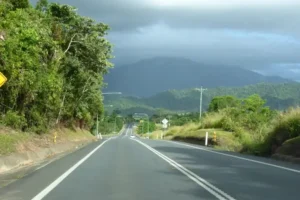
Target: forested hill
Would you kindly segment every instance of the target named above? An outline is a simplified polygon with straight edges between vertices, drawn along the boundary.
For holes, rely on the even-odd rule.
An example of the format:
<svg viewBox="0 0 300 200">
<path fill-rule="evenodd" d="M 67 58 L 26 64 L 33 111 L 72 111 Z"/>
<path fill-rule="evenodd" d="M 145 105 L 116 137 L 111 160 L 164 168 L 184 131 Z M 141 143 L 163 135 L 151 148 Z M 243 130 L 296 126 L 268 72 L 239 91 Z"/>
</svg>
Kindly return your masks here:
<svg viewBox="0 0 300 200">
<path fill-rule="evenodd" d="M 111 97 L 106 99 L 106 104 L 113 104 L 115 109 L 119 109 L 126 113 L 133 111 L 138 112 L 140 108 L 144 112 L 152 113 L 157 112 L 156 109 L 161 108 L 172 111 L 198 111 L 199 107 L 199 92 L 194 89 L 189 89 L 187 90 L 171 90 L 157 94 L 148 98 L 126 97 Z M 245 98 L 253 94 L 259 94 L 263 99 L 267 100 L 267 105 L 274 109 L 285 109 L 291 106 L 296 106 L 300 104 L 300 83 L 285 83 L 280 84 L 262 83 L 241 87 L 221 87 L 209 89 L 203 93 L 203 106 L 206 110 L 210 101 L 214 96 L 231 95 L 241 98 Z"/>
<path fill-rule="evenodd" d="M 178 90 L 197 87 L 202 85 L 206 87 L 211 88 L 223 86 L 228 87 L 237 87 L 264 82 L 275 83 L 291 82 L 291 81 L 278 77 L 268 77 L 249 70 L 237 67 L 219 66 L 214 66 L 202 64 L 183 58 L 161 57 L 155 57 L 157 58 L 148 59 L 126 66 L 117 66 L 113 69 L 105 76 L 105 80 L 108 84 L 107 91 L 120 91 L 127 95 L 130 95 L 144 97 L 148 97 L 155 94 L 172 89 Z"/>
</svg>

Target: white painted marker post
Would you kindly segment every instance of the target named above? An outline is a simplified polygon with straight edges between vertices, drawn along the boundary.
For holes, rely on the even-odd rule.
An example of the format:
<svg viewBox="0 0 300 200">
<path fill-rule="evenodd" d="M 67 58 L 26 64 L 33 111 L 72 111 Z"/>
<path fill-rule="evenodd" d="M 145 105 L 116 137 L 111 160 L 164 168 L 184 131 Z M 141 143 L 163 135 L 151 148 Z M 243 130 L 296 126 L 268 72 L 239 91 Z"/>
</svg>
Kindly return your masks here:
<svg viewBox="0 0 300 200">
<path fill-rule="evenodd" d="M 205 142 L 205 146 L 209 145 L 208 144 L 208 132 L 206 132 Z"/>
<path fill-rule="evenodd" d="M 162 122 L 163 126 L 162 124 L 163 132 L 161 134 L 161 139 L 163 139 L 164 135 L 164 133 L 168 127 L 168 120 L 167 119 L 163 119 Z"/>
</svg>

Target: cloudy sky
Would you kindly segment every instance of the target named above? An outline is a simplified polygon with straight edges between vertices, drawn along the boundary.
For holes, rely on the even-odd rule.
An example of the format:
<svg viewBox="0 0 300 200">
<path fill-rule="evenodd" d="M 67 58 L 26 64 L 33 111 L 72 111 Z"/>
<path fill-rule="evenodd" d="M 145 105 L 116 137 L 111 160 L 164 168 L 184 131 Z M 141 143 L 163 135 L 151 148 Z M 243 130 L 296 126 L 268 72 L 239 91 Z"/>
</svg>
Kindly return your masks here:
<svg viewBox="0 0 300 200">
<path fill-rule="evenodd" d="M 282 76 L 300 80 L 300 0 L 81 0 L 57 0 L 57 2 L 70 4 L 79 8 L 79 13 L 110 25 L 111 29 L 108 38 L 114 45 L 115 65 L 120 65 L 155 56 L 177 56 L 189 58 L 198 62 L 219 65 L 233 65 L 251 69 L 266 74 Z"/>
</svg>

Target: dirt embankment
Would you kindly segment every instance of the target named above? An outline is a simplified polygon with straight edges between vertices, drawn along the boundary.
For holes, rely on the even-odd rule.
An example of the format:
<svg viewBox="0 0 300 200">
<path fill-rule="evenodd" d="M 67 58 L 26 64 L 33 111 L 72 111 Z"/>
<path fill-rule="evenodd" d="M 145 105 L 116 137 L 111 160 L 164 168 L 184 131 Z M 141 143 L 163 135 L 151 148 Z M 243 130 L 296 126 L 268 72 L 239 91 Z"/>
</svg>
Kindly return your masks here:
<svg viewBox="0 0 300 200">
<path fill-rule="evenodd" d="M 86 130 L 76 129 L 73 130 L 64 128 L 56 129 L 51 131 L 47 134 L 39 135 L 33 133 L 29 133 L 19 132 L 6 127 L 1 127 L 0 136 L 0 174 L 15 170 L 25 166 L 29 166 L 55 156 L 56 155 L 70 151 L 71 151 L 89 143 L 97 139 Z"/>
</svg>

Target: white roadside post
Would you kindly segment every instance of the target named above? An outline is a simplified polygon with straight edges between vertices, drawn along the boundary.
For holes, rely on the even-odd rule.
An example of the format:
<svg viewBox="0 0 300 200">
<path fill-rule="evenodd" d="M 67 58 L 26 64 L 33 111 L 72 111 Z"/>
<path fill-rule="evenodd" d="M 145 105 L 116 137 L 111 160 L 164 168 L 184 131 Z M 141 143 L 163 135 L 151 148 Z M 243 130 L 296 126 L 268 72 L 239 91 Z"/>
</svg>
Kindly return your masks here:
<svg viewBox="0 0 300 200">
<path fill-rule="evenodd" d="M 100 132 L 99 134 L 99 127 L 98 129 L 99 124 L 99 120 L 98 115 L 97 113 L 97 118 L 96 131 L 98 133 L 96 133 L 98 141 L 100 138 L 102 141 L 102 136 Z"/>
<path fill-rule="evenodd" d="M 99 135 L 98 126 L 99 121 L 98 123 L 98 115 L 97 113 L 97 118 L 96 127 L 96 131 L 97 139 L 99 139 Z"/>
<path fill-rule="evenodd" d="M 163 139 L 165 129 L 166 130 L 168 126 L 168 120 L 164 118 L 162 121 L 163 127 L 162 125 L 163 129 L 163 132 L 161 134 L 161 139 Z"/>
<path fill-rule="evenodd" d="M 206 132 L 205 142 L 205 146 L 209 145 L 208 144 L 208 132 Z"/>
</svg>

